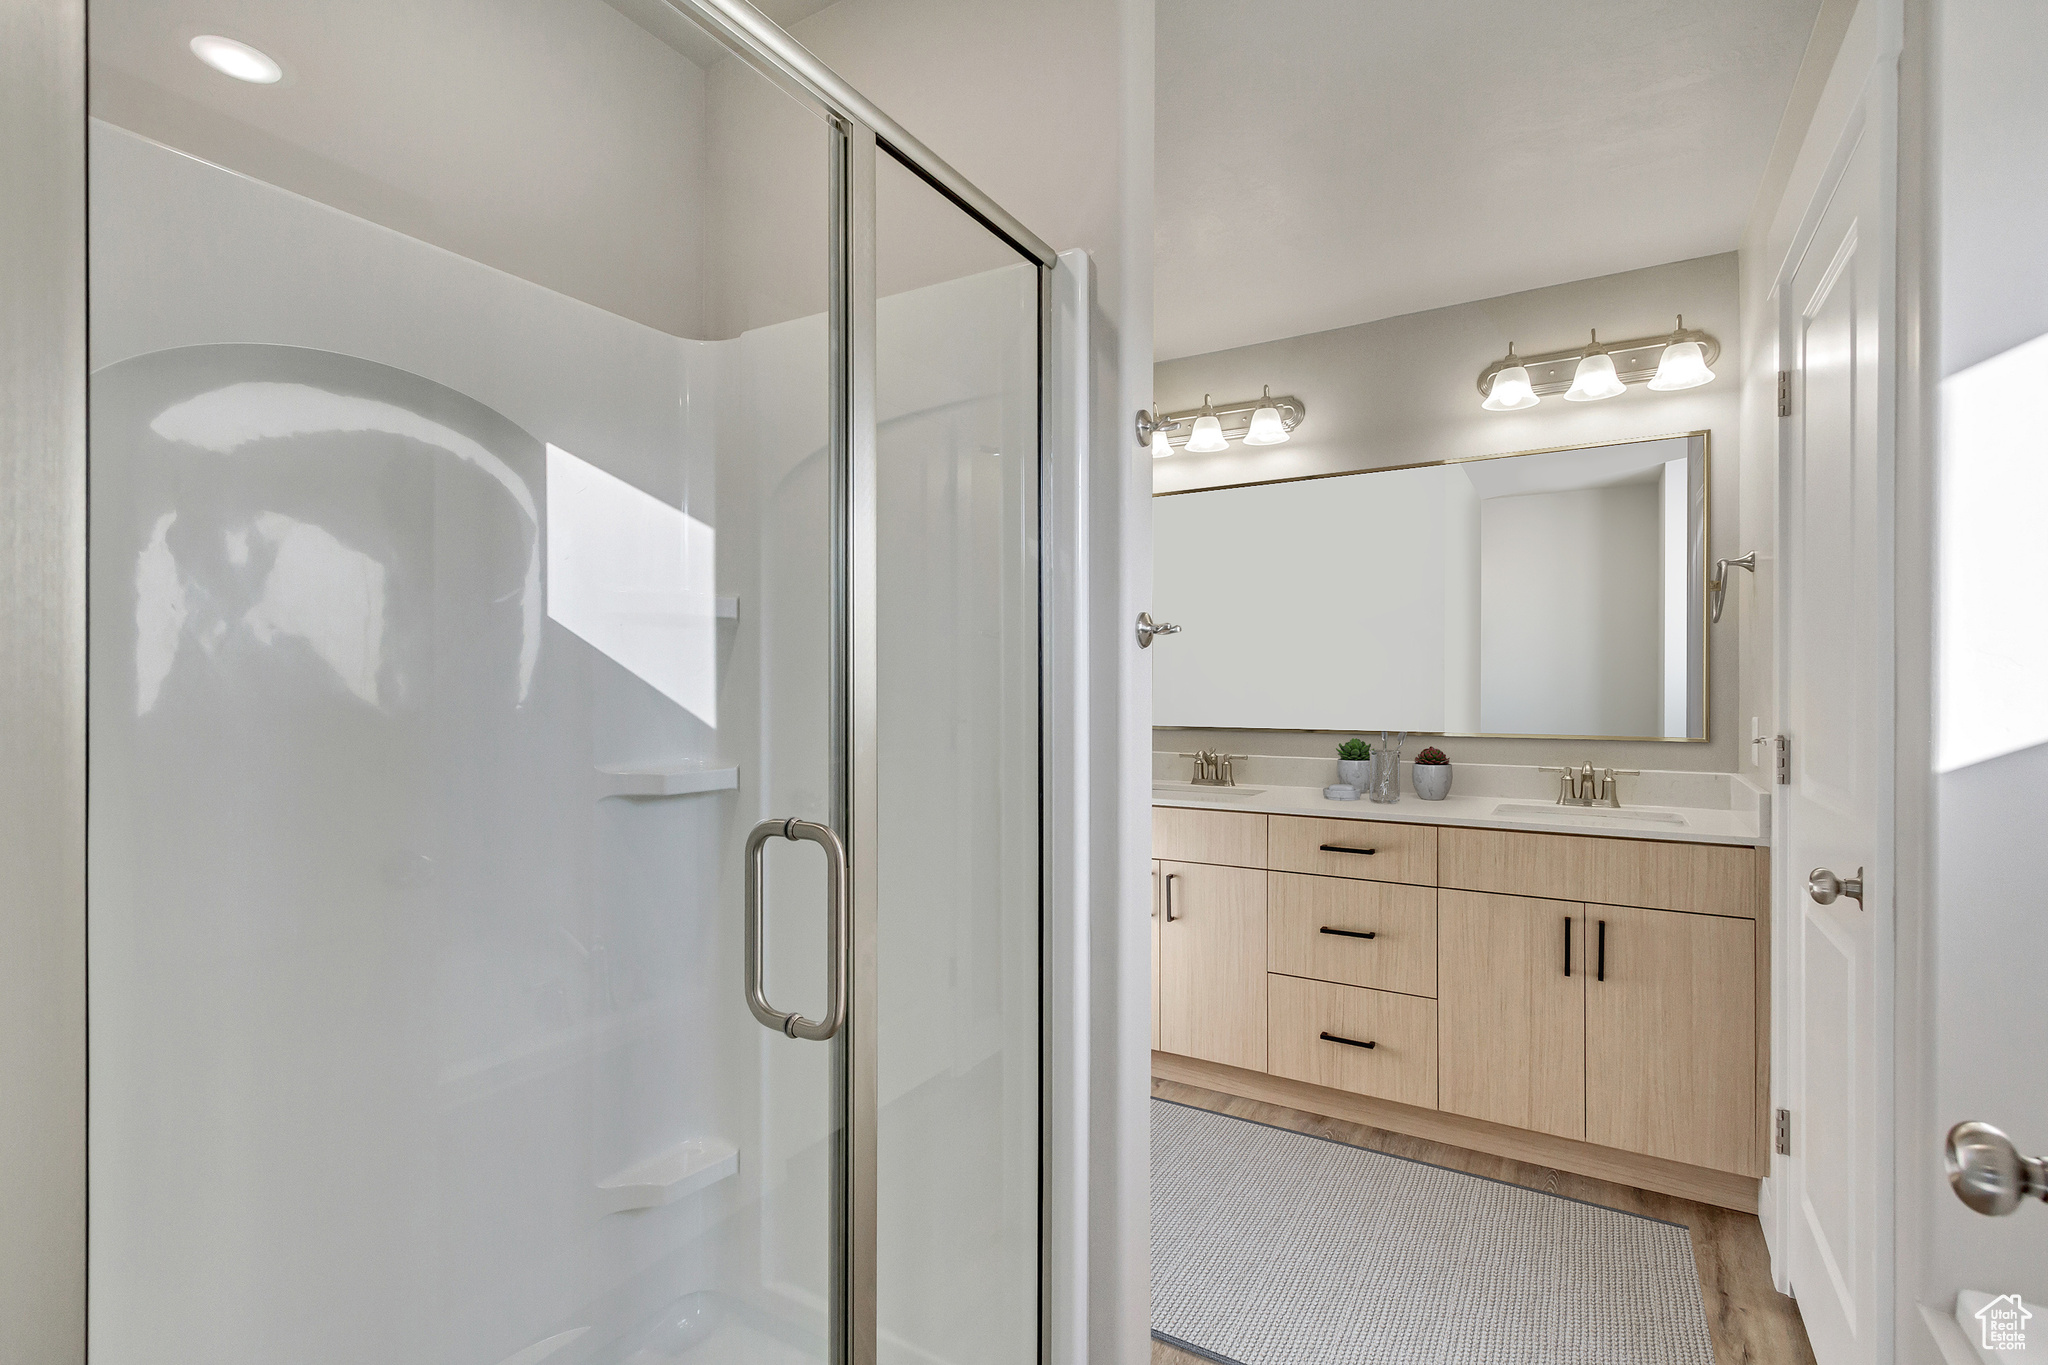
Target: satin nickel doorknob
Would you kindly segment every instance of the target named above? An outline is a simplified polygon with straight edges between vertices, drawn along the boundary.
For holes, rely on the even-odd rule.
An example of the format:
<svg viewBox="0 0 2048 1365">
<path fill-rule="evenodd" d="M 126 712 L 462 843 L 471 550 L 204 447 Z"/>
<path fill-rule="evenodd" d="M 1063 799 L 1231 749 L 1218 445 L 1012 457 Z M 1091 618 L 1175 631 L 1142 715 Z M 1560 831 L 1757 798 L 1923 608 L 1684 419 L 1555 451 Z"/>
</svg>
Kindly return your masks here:
<svg viewBox="0 0 2048 1365">
<path fill-rule="evenodd" d="M 1156 636 L 1168 635 L 1180 632 L 1182 628 L 1178 624 L 1155 622 L 1148 612 L 1141 612 L 1137 620 L 1136 631 L 1137 640 L 1141 648 L 1148 648 Z"/>
<path fill-rule="evenodd" d="M 1864 892 L 1863 868 L 1859 867 L 1855 878 L 1841 879 L 1832 870 L 1822 867 L 1815 867 L 1809 874 L 1807 885 L 1810 897 L 1818 904 L 1826 905 L 1845 895 L 1855 900 L 1861 909 Z"/>
<path fill-rule="evenodd" d="M 1978 1121 L 1967 1121 L 1954 1126 L 1947 1135 L 1945 1157 L 1949 1181 L 1958 1198 L 1973 1211 L 1986 1216 L 2000 1216 L 2012 1213 L 2030 1196 L 2048 1201 L 2048 1159 L 2024 1156 L 2001 1129 Z"/>
</svg>

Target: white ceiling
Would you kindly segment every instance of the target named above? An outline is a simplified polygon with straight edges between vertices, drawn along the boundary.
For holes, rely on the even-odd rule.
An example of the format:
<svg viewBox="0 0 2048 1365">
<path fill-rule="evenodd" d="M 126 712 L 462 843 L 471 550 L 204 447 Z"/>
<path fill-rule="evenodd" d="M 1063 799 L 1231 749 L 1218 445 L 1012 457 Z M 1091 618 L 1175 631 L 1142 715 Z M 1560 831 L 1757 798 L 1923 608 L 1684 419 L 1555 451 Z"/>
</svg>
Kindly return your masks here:
<svg viewBox="0 0 2048 1365">
<path fill-rule="evenodd" d="M 1576 0 L 1568 6 L 1494 0 L 1260 0 L 1160 0 L 1157 12 L 1155 352 L 1160 359 L 1199 354 L 1734 249 L 1755 196 L 1820 0 Z"/>
</svg>

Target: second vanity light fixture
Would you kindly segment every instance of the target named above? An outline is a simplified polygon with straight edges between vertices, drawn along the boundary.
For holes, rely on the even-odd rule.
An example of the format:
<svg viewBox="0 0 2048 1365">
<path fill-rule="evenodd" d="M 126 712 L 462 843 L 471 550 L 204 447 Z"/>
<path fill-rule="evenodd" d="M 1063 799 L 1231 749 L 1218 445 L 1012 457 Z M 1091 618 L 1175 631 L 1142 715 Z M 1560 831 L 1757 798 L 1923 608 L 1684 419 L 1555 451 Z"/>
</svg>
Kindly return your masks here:
<svg viewBox="0 0 2048 1365">
<path fill-rule="evenodd" d="M 1720 346 L 1716 339 L 1703 331 L 1685 329 L 1681 315 L 1674 333 L 1607 344 L 1599 341 L 1596 330 L 1585 347 L 1524 357 L 1515 356 L 1512 344 L 1507 355 L 1483 369 L 1478 382 L 1484 410 L 1513 411 L 1535 407 L 1543 395 L 1562 393 L 1568 402 L 1596 401 L 1621 395 L 1628 384 L 1640 382 L 1659 392 L 1698 387 L 1714 380 L 1710 366 L 1719 358 Z"/>
<path fill-rule="evenodd" d="M 1149 447 L 1154 458 L 1165 458 L 1178 446 L 1191 453 L 1215 453 L 1227 450 L 1230 439 L 1239 439 L 1248 447 L 1283 444 L 1304 418 L 1306 408 L 1297 397 L 1271 395 L 1267 385 L 1260 399 L 1216 407 L 1205 397 L 1202 407 L 1170 413 L 1156 413 L 1140 410 L 1136 415 L 1136 429 L 1139 443 Z"/>
</svg>

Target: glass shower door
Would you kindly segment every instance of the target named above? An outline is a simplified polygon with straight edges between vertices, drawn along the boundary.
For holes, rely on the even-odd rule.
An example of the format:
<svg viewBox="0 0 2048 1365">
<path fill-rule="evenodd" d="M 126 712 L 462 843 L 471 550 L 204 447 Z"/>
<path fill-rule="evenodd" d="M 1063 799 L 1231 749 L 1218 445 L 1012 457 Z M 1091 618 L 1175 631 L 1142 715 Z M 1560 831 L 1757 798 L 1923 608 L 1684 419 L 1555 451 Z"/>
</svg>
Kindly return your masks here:
<svg viewBox="0 0 2048 1365">
<path fill-rule="evenodd" d="M 763 1029 L 745 1004 L 747 833 L 770 816 L 844 829 L 844 661 L 834 642 L 844 559 L 833 418 L 843 402 L 845 130 L 792 100 L 665 4 L 93 0 L 91 88 L 91 1345 L 96 1365 L 390 1362 L 394 1365 L 625 1365 L 834 1359 L 845 1273 L 838 1044 Z M 827 1011 L 828 884 L 817 848 L 774 838 L 763 851 L 764 994 L 815 1020 Z M 274 58 L 279 79 L 251 84 L 201 62 L 193 38 L 228 36 Z"/>
</svg>

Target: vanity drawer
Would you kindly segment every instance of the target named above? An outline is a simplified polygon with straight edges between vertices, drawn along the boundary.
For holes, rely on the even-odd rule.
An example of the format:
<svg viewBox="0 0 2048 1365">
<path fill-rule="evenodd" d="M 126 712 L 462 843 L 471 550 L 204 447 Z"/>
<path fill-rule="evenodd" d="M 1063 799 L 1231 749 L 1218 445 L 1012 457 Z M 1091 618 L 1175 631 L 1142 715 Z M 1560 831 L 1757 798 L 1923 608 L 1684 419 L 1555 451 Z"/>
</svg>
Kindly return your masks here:
<svg viewBox="0 0 2048 1365">
<path fill-rule="evenodd" d="M 1275 870 L 1431 886 L 1437 883 L 1438 827 L 1354 820 L 1274 816 L 1269 833 L 1269 866 Z"/>
<path fill-rule="evenodd" d="M 1664 842 L 1638 839 L 1445 827 L 1441 838 L 1440 883 L 1444 887 L 1531 897 L 1690 912 L 1754 919 L 1766 895 L 1766 853 L 1744 846 Z"/>
<path fill-rule="evenodd" d="M 1153 858 L 1162 861 L 1190 862 L 1258 869 L 1267 867 L 1267 816 L 1259 814 L 1159 806 L 1153 808 Z"/>
<path fill-rule="evenodd" d="M 1268 977 L 1268 1071 L 1274 1075 L 1427 1108 L 1436 1107 L 1436 1001 L 1394 993 L 1275 975 Z M 1323 1039 L 1324 1032 L 1354 1041 L 1350 1043 Z M 1374 1043 L 1370 1049 L 1352 1043 Z"/>
<path fill-rule="evenodd" d="M 1274 873 L 1268 882 L 1267 965 L 1269 972 L 1429 997 L 1437 994 L 1437 891 L 1433 888 L 1340 878 Z"/>
</svg>

